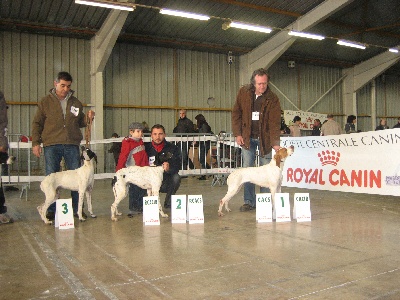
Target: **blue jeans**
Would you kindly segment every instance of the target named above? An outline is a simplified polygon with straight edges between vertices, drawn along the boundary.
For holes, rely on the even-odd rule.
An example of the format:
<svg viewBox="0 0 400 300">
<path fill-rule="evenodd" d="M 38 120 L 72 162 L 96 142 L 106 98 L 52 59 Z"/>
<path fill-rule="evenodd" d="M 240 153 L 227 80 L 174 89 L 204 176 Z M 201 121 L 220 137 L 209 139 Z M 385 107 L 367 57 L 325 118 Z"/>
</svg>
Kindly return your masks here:
<svg viewBox="0 0 400 300">
<path fill-rule="evenodd" d="M 250 148 L 248 149 L 242 148 L 243 167 L 252 167 L 255 165 L 256 155 L 256 150 L 259 145 L 259 139 L 250 139 Z M 248 182 L 244 184 L 244 203 L 254 207 L 256 206 L 256 200 L 255 185 Z M 272 152 L 267 155 L 263 157 L 259 156 L 259 164 L 260 166 L 268 164 L 271 160 L 272 156 Z M 265 188 L 261 187 L 260 190 L 261 193 L 268 193 L 270 192 L 269 188 Z"/>
<path fill-rule="evenodd" d="M 68 170 L 74 170 L 80 167 L 80 151 L 78 145 L 68 145 L 59 144 L 55 145 L 49 146 L 44 147 L 45 169 L 47 175 L 60 171 L 60 164 L 63 156 Z M 74 215 L 78 211 L 79 193 L 76 191 L 71 191 L 73 211 Z M 56 212 L 56 206 L 54 202 L 48 209 L 48 212 Z"/>
</svg>

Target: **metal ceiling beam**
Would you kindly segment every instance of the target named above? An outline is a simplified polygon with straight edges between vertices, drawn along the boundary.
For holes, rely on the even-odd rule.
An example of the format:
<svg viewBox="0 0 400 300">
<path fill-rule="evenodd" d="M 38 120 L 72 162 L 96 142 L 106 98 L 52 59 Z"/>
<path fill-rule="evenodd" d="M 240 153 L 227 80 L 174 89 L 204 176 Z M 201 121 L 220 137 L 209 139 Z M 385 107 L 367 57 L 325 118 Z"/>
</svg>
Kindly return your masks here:
<svg viewBox="0 0 400 300">
<path fill-rule="evenodd" d="M 129 11 L 111 10 L 101 28 L 91 40 L 91 72 L 90 76 L 91 86 L 91 97 L 96 115 L 99 120 L 103 120 L 104 118 L 103 106 L 104 102 L 103 79 L 103 71 L 118 37 L 129 13 Z M 94 122 L 94 139 L 103 139 L 104 135 L 103 126 L 103 122 Z"/>
<path fill-rule="evenodd" d="M 271 38 L 249 53 L 241 57 L 240 60 L 241 66 L 240 83 L 243 84 L 247 82 L 250 75 L 255 69 L 263 67 L 267 68 L 273 64 L 293 43 L 298 38 L 287 35 L 287 31 L 280 31 Z M 288 30 L 304 31 L 319 23 L 340 9 L 354 1 L 355 0 L 327 0 L 322 3 L 287 27 Z"/>
<path fill-rule="evenodd" d="M 370 82 L 374 83 L 373 80 L 393 65 L 400 61 L 400 55 L 386 51 L 385 52 L 367 60 L 351 68 L 344 70 L 343 74 L 347 75 L 343 83 L 343 109 L 345 114 L 348 115 L 352 114 L 357 115 L 357 91 L 365 85 Z M 372 111 L 372 122 L 374 125 L 375 122 L 376 106 Z M 371 130 L 375 128 L 374 126 Z"/>
<path fill-rule="evenodd" d="M 264 11 L 273 13 L 278 14 L 285 15 L 297 18 L 301 16 L 301 14 L 300 13 L 283 10 L 277 9 L 270 7 L 266 6 L 262 6 L 249 3 L 246 3 L 234 0 L 212 0 L 215 2 L 238 6 L 248 8 L 254 9 L 260 11 Z"/>
</svg>

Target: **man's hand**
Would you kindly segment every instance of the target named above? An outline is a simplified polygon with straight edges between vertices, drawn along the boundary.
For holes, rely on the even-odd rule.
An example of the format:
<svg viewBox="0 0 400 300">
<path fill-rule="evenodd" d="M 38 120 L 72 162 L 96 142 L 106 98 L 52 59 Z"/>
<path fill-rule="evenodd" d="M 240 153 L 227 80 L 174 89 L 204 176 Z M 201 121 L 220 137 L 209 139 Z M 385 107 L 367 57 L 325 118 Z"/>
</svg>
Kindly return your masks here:
<svg viewBox="0 0 400 300">
<path fill-rule="evenodd" d="M 281 147 L 277 145 L 276 145 L 272 147 L 274 148 L 273 149 L 276 151 L 278 151 Z"/>
<path fill-rule="evenodd" d="M 42 150 L 41 146 L 39 145 L 37 145 L 33 147 L 32 150 L 34 155 L 39 158 L 41 154 Z"/>
<path fill-rule="evenodd" d="M 244 145 L 244 141 L 242 136 L 236 136 L 236 142 L 239 146 L 243 146 Z"/>
</svg>

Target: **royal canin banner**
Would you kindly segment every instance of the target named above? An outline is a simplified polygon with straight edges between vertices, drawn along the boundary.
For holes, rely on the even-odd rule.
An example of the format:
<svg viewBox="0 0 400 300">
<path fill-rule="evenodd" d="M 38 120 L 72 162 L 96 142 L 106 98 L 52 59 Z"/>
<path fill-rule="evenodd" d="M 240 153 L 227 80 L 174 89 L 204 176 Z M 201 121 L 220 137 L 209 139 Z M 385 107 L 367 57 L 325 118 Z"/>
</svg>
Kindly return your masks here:
<svg viewBox="0 0 400 300">
<path fill-rule="evenodd" d="M 283 186 L 313 189 L 361 193 L 400 196 L 400 129 L 390 129 L 386 130 L 327 136 L 299 137 L 281 137 L 281 147 L 294 146 L 294 154 L 285 161 L 283 175 Z"/>
</svg>

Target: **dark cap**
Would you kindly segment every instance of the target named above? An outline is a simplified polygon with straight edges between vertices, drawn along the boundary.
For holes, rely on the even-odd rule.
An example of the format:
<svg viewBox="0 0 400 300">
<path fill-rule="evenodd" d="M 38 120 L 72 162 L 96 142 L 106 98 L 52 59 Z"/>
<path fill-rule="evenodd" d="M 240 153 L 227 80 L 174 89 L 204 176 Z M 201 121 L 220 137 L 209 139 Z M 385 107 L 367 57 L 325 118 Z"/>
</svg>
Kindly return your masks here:
<svg viewBox="0 0 400 300">
<path fill-rule="evenodd" d="M 138 129 L 143 130 L 144 128 L 143 124 L 138 122 L 134 122 L 129 125 L 129 130 L 133 130 Z"/>
</svg>

